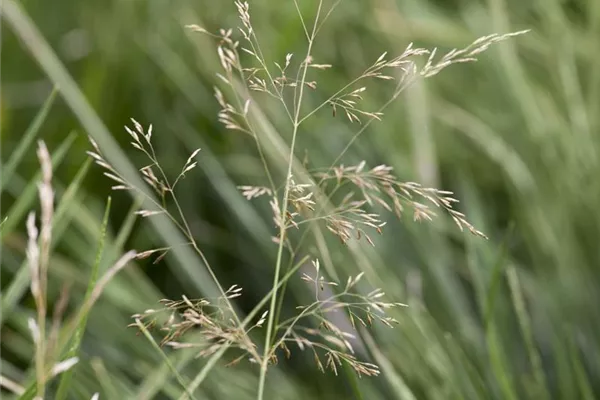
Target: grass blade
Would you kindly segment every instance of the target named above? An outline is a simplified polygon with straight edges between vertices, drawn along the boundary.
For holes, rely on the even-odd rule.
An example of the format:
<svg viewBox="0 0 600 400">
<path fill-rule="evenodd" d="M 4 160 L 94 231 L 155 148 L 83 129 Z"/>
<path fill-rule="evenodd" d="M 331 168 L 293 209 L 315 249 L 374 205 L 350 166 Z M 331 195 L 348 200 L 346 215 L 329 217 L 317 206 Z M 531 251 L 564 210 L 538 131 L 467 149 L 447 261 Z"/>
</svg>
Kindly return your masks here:
<svg viewBox="0 0 600 400">
<path fill-rule="evenodd" d="M 41 172 L 38 172 L 18 197 L 16 201 L 6 214 L 7 219 L 0 232 L 0 240 L 2 240 L 8 235 L 13 232 L 16 227 L 21 221 L 23 217 L 32 207 L 32 205 L 36 198 L 38 187 L 37 189 L 37 184 L 41 176 Z M 52 165 L 54 169 L 63 161 L 75 138 L 76 134 L 75 132 L 71 132 L 67 138 L 62 142 L 60 146 L 52 155 Z"/>
<path fill-rule="evenodd" d="M 113 399 L 119 398 L 119 394 L 118 390 L 116 386 L 113 382 L 113 377 L 110 376 L 104 364 L 101 359 L 93 359 L 91 362 L 91 366 L 94 371 L 97 378 L 105 394 L 108 399 Z"/>
<path fill-rule="evenodd" d="M 142 322 L 136 319 L 136 324 L 148 340 L 161 356 L 162 356 L 165 363 L 170 369 L 177 380 L 181 385 L 185 393 L 190 399 L 195 400 L 195 398 L 189 390 L 188 386 L 170 360 L 148 331 Z"/>
<path fill-rule="evenodd" d="M 535 345 L 535 339 L 532 332 L 531 323 L 525 307 L 525 301 L 519 281 L 517 272 L 514 266 L 510 266 L 507 271 L 508 282 L 512 297 L 513 302 L 528 354 L 537 388 L 536 398 L 542 398 L 551 399 L 550 393 L 549 393 L 540 355 L 538 350 Z"/>
<path fill-rule="evenodd" d="M 504 398 L 509 399 L 516 400 L 518 397 L 501 347 L 501 342 L 498 336 L 499 332 L 494 315 L 495 302 L 499 292 L 502 279 L 504 266 L 507 261 L 508 240 L 512 228 L 506 236 L 500 250 L 500 254 L 493 267 L 484 307 L 484 322 L 486 342 L 488 351 L 491 368 L 497 380 Z"/>
<path fill-rule="evenodd" d="M 3 166 L 0 179 L 0 194 L 3 190 L 7 183 L 12 177 L 17 166 L 20 162 L 34 140 L 37 137 L 40 130 L 48 115 L 51 108 L 55 101 L 58 90 L 55 86 L 23 136 L 20 139 L 17 148 L 12 153 L 6 164 Z"/>
<path fill-rule="evenodd" d="M 591 400 L 597 398 L 594 395 L 594 390 L 591 385 L 590 379 L 586 373 L 583 365 L 581 359 L 580 354 L 574 343 L 573 339 L 568 339 L 567 342 L 568 342 L 567 346 L 571 357 L 572 366 L 576 376 L 577 385 L 579 386 L 581 398 L 587 400 Z"/>
<path fill-rule="evenodd" d="M 85 296 L 85 302 L 89 299 L 98 279 L 99 268 L 103 253 L 107 228 L 111 205 L 111 197 L 108 197 L 104 215 L 102 222 L 101 232 L 96 255 Z M 70 348 L 64 358 L 66 359 L 77 356 L 82 339 L 84 334 L 87 321 L 87 315 L 80 320 L 80 321 L 76 329 Z M 62 400 L 66 398 L 75 368 L 72 368 L 61 375 L 59 386 L 57 390 L 56 397 L 57 400 Z"/>
</svg>

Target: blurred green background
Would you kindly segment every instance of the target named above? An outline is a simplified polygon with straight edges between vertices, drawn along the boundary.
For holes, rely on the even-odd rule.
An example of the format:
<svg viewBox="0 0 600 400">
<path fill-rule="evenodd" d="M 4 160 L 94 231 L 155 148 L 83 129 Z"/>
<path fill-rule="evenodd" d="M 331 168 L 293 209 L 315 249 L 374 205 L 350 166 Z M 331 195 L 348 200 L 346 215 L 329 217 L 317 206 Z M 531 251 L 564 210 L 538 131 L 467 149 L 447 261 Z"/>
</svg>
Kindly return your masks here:
<svg viewBox="0 0 600 400">
<path fill-rule="evenodd" d="M 374 250 L 360 245 L 361 259 L 331 238 L 326 238 L 340 280 L 364 270 L 370 286 L 383 288 L 391 300 L 410 304 L 392 314 L 401 323 L 394 329 L 375 327 L 362 343 L 360 356 L 381 365 L 381 377 L 356 379 L 346 374 L 321 373 L 301 351 L 269 372 L 267 398 L 460 399 L 592 399 L 600 396 L 600 216 L 599 144 L 600 98 L 600 2 L 594 0 L 342 0 L 318 36 L 314 50 L 315 61 L 334 65 L 318 79 L 318 90 L 309 94 L 308 103 L 317 105 L 372 63 L 384 51 L 399 55 L 409 43 L 442 50 L 466 46 L 481 35 L 531 29 L 530 33 L 492 47 L 476 63 L 451 66 L 439 75 L 410 87 L 385 113 L 384 121 L 372 124 L 342 161 L 346 166 L 365 159 L 369 165 L 390 164 L 401 179 L 456 192 L 460 207 L 475 226 L 490 236 L 488 241 L 463 234 L 443 216 L 429 225 L 391 217 Z M 19 2 L 97 113 L 98 121 L 65 99 L 74 93 L 63 85 L 38 133 L 57 158 L 55 184 L 58 198 L 69 195 L 55 227 L 50 283 L 51 304 L 55 302 L 64 283 L 70 283 L 72 305 L 83 298 L 111 182 L 86 161 L 88 128 L 102 131 L 100 120 L 127 154 L 123 160 L 141 167 L 145 161 L 128 145 L 129 139 L 123 128 L 131 117 L 154 128 L 154 144 L 166 170 L 176 175 L 192 150 L 201 146 L 197 167 L 182 183 L 179 196 L 198 241 L 225 287 L 238 282 L 245 289 L 238 306 L 247 312 L 270 290 L 275 250 L 270 238 L 274 231 L 267 204 L 245 201 L 235 186 L 266 184 L 251 138 L 224 129 L 217 121 L 218 105 L 212 94 L 219 67 L 213 41 L 182 26 L 196 23 L 211 31 L 239 25 L 233 1 L 170 0 L 28 0 Z M 2 230 L 1 290 L 2 375 L 20 383 L 28 380 L 33 351 L 26 320 L 33 314 L 24 259 L 26 240 L 24 220 L 28 210 L 37 207 L 35 142 L 23 144 L 26 130 L 50 96 L 54 83 L 45 69 L 55 70 L 48 55 L 26 33 L 26 24 L 7 15 L 2 9 L 2 87 L 1 94 L 2 218 L 10 216 Z M 201 297 L 209 288 L 202 266 L 169 256 L 157 265 L 141 262 L 124 270 L 109 286 L 90 317 L 72 392 L 73 398 L 88 398 L 98 390 L 102 399 L 177 399 L 182 391 L 149 343 L 128 326 L 131 314 L 153 307 L 163 297 Z M 281 62 L 287 53 L 303 54 L 306 43 L 293 1 L 251 0 L 252 20 L 268 60 Z M 357 128 L 326 110 L 309 120 L 301 133 L 296 154 L 318 168 L 330 165 Z M 127 194 L 115 193 L 104 269 L 123 251 L 165 245 L 165 237 L 150 224 L 131 218 L 132 200 Z M 227 369 L 222 363 L 197 392 L 202 399 L 254 399 L 259 371 L 248 363 Z M 265 100 L 264 108 L 269 128 L 287 142 L 291 135 L 282 113 Z M 183 351 L 169 353 L 185 378 L 192 379 L 205 362 Z M 306 300 L 307 290 L 299 279 L 292 279 L 286 302 L 290 308 Z M 390 95 L 387 85 L 372 85 L 365 101 L 374 110 Z M 300 7 L 307 21 L 314 17 L 317 0 L 303 0 Z M 12 172 L 7 167 L 17 148 L 25 148 L 25 155 Z"/>
</svg>

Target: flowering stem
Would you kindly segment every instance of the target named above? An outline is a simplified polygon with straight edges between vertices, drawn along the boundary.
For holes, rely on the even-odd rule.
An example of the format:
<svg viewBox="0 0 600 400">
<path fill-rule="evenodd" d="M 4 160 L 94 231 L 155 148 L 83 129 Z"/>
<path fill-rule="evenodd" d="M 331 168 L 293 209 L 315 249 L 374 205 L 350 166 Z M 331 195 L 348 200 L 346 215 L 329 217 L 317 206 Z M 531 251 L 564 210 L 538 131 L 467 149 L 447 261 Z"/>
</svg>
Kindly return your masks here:
<svg viewBox="0 0 600 400">
<path fill-rule="evenodd" d="M 283 200 L 281 212 L 281 216 L 279 238 L 279 244 L 276 262 L 274 279 L 273 284 L 274 289 L 278 286 L 281 269 L 286 230 L 286 217 L 289 200 L 289 186 L 291 179 L 295 145 L 299 126 L 300 126 L 300 113 L 303 96 L 303 92 L 313 44 L 319 17 L 321 10 L 322 2 L 320 0 L 312 33 L 308 41 L 308 47 L 306 56 L 304 60 L 304 64 L 294 116 L 292 139 L 290 149 Z M 277 290 L 273 290 L 271 299 L 266 334 L 263 356 L 261 363 L 258 394 L 257 399 L 262 400 L 264 395 L 264 390 L 266 377 L 271 351 L 271 341 L 274 334 L 273 329 L 275 316 L 277 305 Z"/>
</svg>

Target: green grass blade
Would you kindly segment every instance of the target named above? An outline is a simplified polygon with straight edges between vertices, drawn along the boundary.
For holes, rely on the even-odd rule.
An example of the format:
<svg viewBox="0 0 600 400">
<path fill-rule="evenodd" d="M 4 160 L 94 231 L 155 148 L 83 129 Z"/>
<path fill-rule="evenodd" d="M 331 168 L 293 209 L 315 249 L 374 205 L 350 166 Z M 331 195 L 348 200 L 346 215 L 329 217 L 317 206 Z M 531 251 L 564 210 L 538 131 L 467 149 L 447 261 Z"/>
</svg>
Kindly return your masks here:
<svg viewBox="0 0 600 400">
<path fill-rule="evenodd" d="M 139 196 L 133 203 L 131 207 L 127 212 L 127 216 L 123 222 L 119 231 L 113 243 L 114 251 L 118 251 L 123 249 L 126 241 L 130 236 L 134 226 L 137 216 L 135 213 L 140 207 L 143 201 Z M 110 260 L 109 264 L 113 262 L 118 258 L 118 254 L 114 254 L 113 257 L 115 258 Z"/>
<path fill-rule="evenodd" d="M 0 179 L 0 194 L 3 190 L 7 183 L 12 177 L 17 166 L 20 162 L 37 136 L 42 126 L 46 119 L 59 91 L 55 86 L 52 91 L 28 128 L 25 133 L 20 139 L 17 148 L 12 153 L 6 164 L 2 166 L 2 169 Z"/>
<path fill-rule="evenodd" d="M 579 352 L 573 342 L 573 339 L 568 339 L 568 346 L 571 357 L 572 366 L 576 376 L 577 385 L 579 386 L 581 399 L 590 400 L 597 398 L 594 394 L 594 390 L 591 385 L 590 379 L 586 373 L 580 357 Z"/>
<path fill-rule="evenodd" d="M 356 372 L 347 364 L 342 364 L 342 368 L 344 372 L 344 375 L 347 380 L 346 384 L 347 383 L 353 395 L 355 400 L 364 400 L 364 398 L 361 391 Z"/>
<path fill-rule="evenodd" d="M 111 205 L 111 197 L 108 197 L 104 215 L 102 222 L 101 232 L 96 255 L 85 296 L 84 303 L 89 299 L 95 286 L 99 273 L 99 269 L 103 253 L 107 228 Z M 87 319 L 87 315 L 80 320 L 73 337 L 71 345 L 64 358 L 66 359 L 77 356 L 85 330 Z M 60 380 L 56 395 L 56 400 L 63 400 L 66 398 L 75 368 L 75 367 L 62 374 Z"/>
<path fill-rule="evenodd" d="M 106 367 L 101 359 L 93 359 L 91 362 L 91 366 L 95 373 L 107 399 L 113 399 L 119 398 L 119 393 L 117 388 L 107 370 Z"/>
<path fill-rule="evenodd" d="M 511 375 L 507 367 L 507 362 L 502 350 L 500 338 L 498 337 L 499 331 L 496 327 L 496 323 L 492 320 L 488 325 L 486 329 L 486 342 L 488 347 L 488 351 L 490 359 L 490 363 L 495 377 L 499 384 L 504 399 L 516 400 L 519 398 L 516 392 Z"/>
<path fill-rule="evenodd" d="M 154 370 L 137 388 L 137 394 L 133 397 L 140 400 L 154 398 L 155 398 L 156 394 L 163 388 L 165 383 L 169 378 L 169 374 L 170 368 L 165 360 L 162 365 Z M 197 353 L 190 351 L 183 353 L 177 361 L 176 369 L 180 370 L 186 366 L 190 362 L 195 359 Z"/>
<path fill-rule="evenodd" d="M 503 241 L 500 245 L 499 250 L 500 253 L 492 269 L 490 280 L 487 290 L 486 289 L 487 294 L 483 311 L 484 313 L 484 325 L 486 326 L 492 322 L 494 311 L 495 302 L 498 296 L 498 292 L 502 281 L 503 270 L 508 254 L 508 242 L 512 235 L 514 228 L 514 223 L 511 223 L 505 236 Z"/>
<path fill-rule="evenodd" d="M 550 393 L 549 393 L 540 355 L 538 350 L 535 345 L 535 339 L 532 332 L 531 323 L 525 307 L 525 301 L 520 284 L 516 269 L 511 265 L 507 271 L 508 282 L 512 297 L 513 302 L 521 330 L 527 350 L 537 388 L 536 393 L 536 398 L 542 398 L 551 399 Z"/>
<path fill-rule="evenodd" d="M 557 393 L 559 394 L 558 398 L 567 400 L 573 398 L 577 398 L 579 394 L 577 389 L 576 376 L 570 357 L 571 357 L 568 341 L 562 337 L 562 332 L 557 332 L 558 334 L 553 335 L 552 339 L 553 359 L 556 372 L 555 375 L 557 377 L 556 381 Z"/>
<path fill-rule="evenodd" d="M 151 344 L 156 351 L 160 354 L 164 361 L 184 390 L 185 395 L 189 396 L 190 399 L 195 400 L 195 398 L 189 390 L 189 386 L 183 379 L 169 358 L 161 348 L 156 342 L 152 336 L 143 324 L 138 320 L 136 324 Z"/>
<path fill-rule="evenodd" d="M 18 400 L 33 400 L 36 395 L 35 382 L 33 384 L 29 385 L 25 392 L 21 394 L 18 398 Z"/>
<path fill-rule="evenodd" d="M 496 299 L 499 294 L 499 289 L 502 279 L 504 266 L 506 262 L 508 246 L 508 239 L 510 236 L 510 231 L 505 237 L 505 241 L 501 247 L 500 254 L 492 270 L 491 275 L 488 292 L 484 309 L 484 321 L 486 342 L 488 351 L 491 368 L 497 380 L 504 398 L 514 400 L 518 398 L 507 364 L 506 359 L 503 354 L 501 341 L 498 335 L 499 333 L 494 316 L 494 307 Z"/>
<path fill-rule="evenodd" d="M 1 231 L 3 226 L 7 219 L 6 217 L 5 217 L 1 219 L 0 222 L 0 231 Z"/>
<path fill-rule="evenodd" d="M 37 192 L 37 184 L 39 181 L 42 173 L 38 171 L 28 184 L 11 208 L 8 211 L 6 215 L 7 219 L 0 233 L 0 240 L 2 240 L 8 235 L 13 232 L 16 227 L 21 221 L 24 216 L 29 210 L 33 208 L 33 204 L 36 198 Z M 71 132 L 56 151 L 52 155 L 52 165 L 54 169 L 63 161 L 75 138 L 76 134 L 75 132 Z"/>
<path fill-rule="evenodd" d="M 417 400 L 417 396 L 412 391 L 401 375 L 395 368 L 391 361 L 386 356 L 377 345 L 375 341 L 369 333 L 361 335 L 366 344 L 373 356 L 376 362 L 381 368 L 384 379 L 386 379 L 390 388 L 394 392 L 398 399 L 409 400 Z"/>
</svg>

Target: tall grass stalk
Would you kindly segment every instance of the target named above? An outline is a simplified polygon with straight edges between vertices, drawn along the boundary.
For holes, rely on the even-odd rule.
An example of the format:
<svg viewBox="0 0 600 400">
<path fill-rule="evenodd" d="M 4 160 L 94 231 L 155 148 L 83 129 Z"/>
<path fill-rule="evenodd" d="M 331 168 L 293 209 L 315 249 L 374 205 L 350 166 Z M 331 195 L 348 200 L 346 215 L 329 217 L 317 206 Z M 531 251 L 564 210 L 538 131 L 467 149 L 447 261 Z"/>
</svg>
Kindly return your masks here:
<svg viewBox="0 0 600 400">
<path fill-rule="evenodd" d="M 311 52 L 315 37 L 322 6 L 322 1 L 319 1 L 317 13 L 310 36 L 308 38 L 308 47 L 303 64 L 302 77 L 299 84 L 299 88 L 298 97 L 294 99 L 296 106 L 294 113 L 293 128 L 288 165 L 281 211 L 279 242 L 274 274 L 273 289 L 278 286 L 280 275 L 284 245 L 286 238 L 286 222 L 289 198 L 289 193 L 292 176 L 292 170 L 296 140 L 300 123 L 300 113 L 302 105 L 304 90 Z M 261 366 L 257 399 L 262 400 L 264 395 L 264 390 L 267 371 L 271 349 L 271 339 L 276 311 L 277 297 L 277 290 L 274 290 L 271 297 L 264 349 L 263 358 Z M 294 1 L 297 7 L 296 0 Z"/>
</svg>

